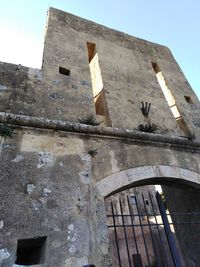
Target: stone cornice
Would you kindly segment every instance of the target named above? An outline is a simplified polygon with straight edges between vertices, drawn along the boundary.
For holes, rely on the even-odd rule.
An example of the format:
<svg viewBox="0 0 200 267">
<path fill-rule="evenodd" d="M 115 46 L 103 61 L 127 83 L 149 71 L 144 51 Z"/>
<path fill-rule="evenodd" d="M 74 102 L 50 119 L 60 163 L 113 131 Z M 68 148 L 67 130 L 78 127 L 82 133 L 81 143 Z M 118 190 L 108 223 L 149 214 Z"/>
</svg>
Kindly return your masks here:
<svg viewBox="0 0 200 267">
<path fill-rule="evenodd" d="M 19 115 L 11 113 L 0 112 L 0 123 L 8 124 L 14 126 L 30 127 L 35 128 L 63 131 L 90 135 L 101 136 L 116 138 L 120 138 L 127 139 L 142 143 L 155 144 L 162 146 L 167 146 L 171 148 L 176 148 L 186 151 L 200 153 L 200 142 L 194 140 L 189 142 L 186 138 L 180 137 L 175 137 L 166 135 L 158 134 L 147 133 L 129 129 L 108 127 L 97 126 L 93 126 L 74 122 L 70 122 L 58 120 L 52 120 L 47 118 L 41 117 L 36 117 L 25 115 Z"/>
</svg>

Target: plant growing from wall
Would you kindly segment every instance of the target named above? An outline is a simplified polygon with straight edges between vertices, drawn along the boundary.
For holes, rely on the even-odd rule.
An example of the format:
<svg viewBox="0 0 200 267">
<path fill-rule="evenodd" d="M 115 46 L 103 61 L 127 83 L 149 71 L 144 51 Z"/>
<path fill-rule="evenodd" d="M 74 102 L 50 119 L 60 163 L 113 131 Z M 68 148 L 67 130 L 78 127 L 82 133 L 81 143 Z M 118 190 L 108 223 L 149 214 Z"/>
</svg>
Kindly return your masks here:
<svg viewBox="0 0 200 267">
<path fill-rule="evenodd" d="M 159 128 L 157 124 L 153 123 L 150 122 L 149 115 L 151 104 L 152 103 L 145 102 L 145 104 L 142 100 L 141 105 L 141 107 L 140 108 L 142 113 L 144 117 L 144 121 L 140 122 L 137 127 L 137 130 L 144 132 L 153 133 L 155 133 L 158 129 Z"/>
<path fill-rule="evenodd" d="M 190 132 L 189 132 L 187 136 L 188 141 L 192 141 L 196 139 L 196 137 L 194 133 Z"/>
<path fill-rule="evenodd" d="M 7 137 L 12 137 L 12 131 L 13 131 L 11 127 L 5 124 L 0 124 L 0 136 Z"/>
<path fill-rule="evenodd" d="M 94 156 L 97 155 L 98 151 L 97 152 L 97 148 L 93 148 L 95 149 L 91 149 L 88 151 L 88 155 L 89 153 L 92 157 L 96 157 Z"/>
<path fill-rule="evenodd" d="M 96 126 L 100 125 L 102 122 L 98 122 L 94 116 L 95 115 L 89 115 L 87 116 L 79 119 L 79 121 L 80 123 L 89 125 Z"/>
<path fill-rule="evenodd" d="M 158 125 L 153 123 L 147 122 L 143 122 L 139 123 L 137 128 L 139 131 L 151 133 L 155 133 L 158 129 Z"/>
</svg>

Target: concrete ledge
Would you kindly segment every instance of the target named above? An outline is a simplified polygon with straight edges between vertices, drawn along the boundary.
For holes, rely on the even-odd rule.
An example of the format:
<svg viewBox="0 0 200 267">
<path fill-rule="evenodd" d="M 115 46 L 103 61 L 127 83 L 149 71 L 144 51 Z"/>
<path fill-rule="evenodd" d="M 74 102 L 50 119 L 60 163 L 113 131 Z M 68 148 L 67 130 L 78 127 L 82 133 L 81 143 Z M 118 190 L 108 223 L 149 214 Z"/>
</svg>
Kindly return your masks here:
<svg viewBox="0 0 200 267">
<path fill-rule="evenodd" d="M 200 153 L 200 142 L 194 141 L 189 141 L 185 138 L 179 137 L 173 137 L 165 135 L 158 134 L 146 133 L 135 130 L 120 128 L 104 127 L 98 126 L 94 126 L 73 122 L 69 122 L 57 120 L 51 120 L 46 118 L 40 117 L 35 117 L 23 115 L 19 115 L 10 113 L 0 112 L 0 123 L 8 124 L 14 126 L 20 126 L 37 128 L 71 132 L 94 135 L 123 138 L 135 140 L 150 143 L 161 143 L 163 146 L 167 145 L 171 145 L 171 147 L 176 147 L 183 148 L 190 151 Z"/>
</svg>

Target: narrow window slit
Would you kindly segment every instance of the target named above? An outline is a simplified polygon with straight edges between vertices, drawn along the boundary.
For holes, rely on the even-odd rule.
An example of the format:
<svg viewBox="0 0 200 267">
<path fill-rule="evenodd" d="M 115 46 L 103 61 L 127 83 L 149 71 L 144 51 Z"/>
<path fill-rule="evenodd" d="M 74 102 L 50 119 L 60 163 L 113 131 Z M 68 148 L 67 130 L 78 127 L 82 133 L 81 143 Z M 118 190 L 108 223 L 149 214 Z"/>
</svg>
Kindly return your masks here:
<svg viewBox="0 0 200 267">
<path fill-rule="evenodd" d="M 96 44 L 94 43 L 87 42 L 88 60 L 90 69 L 92 85 L 95 107 L 96 115 L 98 115 L 100 120 L 101 119 L 102 119 L 104 123 L 104 125 L 109 126 L 111 126 L 111 122 L 109 116 L 105 92 L 104 88 L 103 83 L 99 62 L 98 55 L 96 47 Z"/>
<path fill-rule="evenodd" d="M 151 62 L 153 68 L 157 78 L 157 80 L 159 84 L 167 102 L 170 109 L 180 128 L 184 133 L 186 136 L 190 136 L 191 134 L 191 132 L 188 127 L 185 121 L 181 115 L 175 101 L 175 99 L 171 92 L 170 88 L 167 86 L 166 81 L 157 63 Z"/>
</svg>

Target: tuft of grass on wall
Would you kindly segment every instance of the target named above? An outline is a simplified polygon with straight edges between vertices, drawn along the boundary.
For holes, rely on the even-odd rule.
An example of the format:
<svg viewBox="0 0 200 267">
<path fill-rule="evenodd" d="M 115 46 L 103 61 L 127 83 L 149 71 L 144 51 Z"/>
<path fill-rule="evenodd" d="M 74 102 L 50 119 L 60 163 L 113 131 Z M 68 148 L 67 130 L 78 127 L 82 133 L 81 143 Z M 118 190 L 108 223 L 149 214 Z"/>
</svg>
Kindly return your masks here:
<svg viewBox="0 0 200 267">
<path fill-rule="evenodd" d="M 93 148 L 95 149 L 91 149 L 88 151 L 88 155 L 89 153 L 92 157 L 96 157 L 94 156 L 97 155 L 98 151 L 97 152 L 97 148 Z"/>
<path fill-rule="evenodd" d="M 12 137 L 12 131 L 13 131 L 11 127 L 7 125 L 3 124 L 0 124 L 0 136 L 2 136 L 6 138 L 7 137 Z"/>
<path fill-rule="evenodd" d="M 187 137 L 188 141 L 192 141 L 196 139 L 196 137 L 194 133 L 189 132 Z"/>
<path fill-rule="evenodd" d="M 101 124 L 101 122 L 98 122 L 94 116 L 95 115 L 89 115 L 86 117 L 80 118 L 79 121 L 80 123 L 94 126 L 97 126 Z"/>
<path fill-rule="evenodd" d="M 142 122 L 138 124 L 137 130 L 142 132 L 155 133 L 158 129 L 158 125 L 154 123 L 146 122 Z"/>
</svg>

